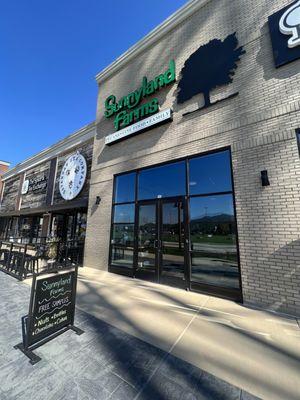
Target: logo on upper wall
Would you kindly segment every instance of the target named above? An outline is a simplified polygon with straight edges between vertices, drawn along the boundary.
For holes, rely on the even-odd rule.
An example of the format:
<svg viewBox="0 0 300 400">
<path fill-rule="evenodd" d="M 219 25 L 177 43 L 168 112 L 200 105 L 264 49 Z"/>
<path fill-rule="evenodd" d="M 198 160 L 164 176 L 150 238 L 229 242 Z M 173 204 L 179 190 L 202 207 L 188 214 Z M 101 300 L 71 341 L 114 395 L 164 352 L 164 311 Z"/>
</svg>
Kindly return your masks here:
<svg viewBox="0 0 300 400">
<path fill-rule="evenodd" d="M 293 48 L 300 45 L 300 0 L 299 1 L 287 9 L 287 10 L 281 17 L 279 25 L 281 33 L 288 35 L 293 35 L 288 41 L 288 47 Z"/>
<path fill-rule="evenodd" d="M 215 39 L 200 47 L 187 59 L 181 71 L 181 79 L 178 85 L 179 89 L 177 99 L 178 104 L 182 104 L 196 95 L 202 93 L 204 97 L 204 104 L 201 110 L 217 103 L 212 103 L 210 97 L 211 90 L 232 83 L 234 74 L 237 67 L 237 63 L 245 52 L 242 46 L 238 48 L 238 41 L 235 32 L 227 37 L 223 41 L 219 39 Z M 237 95 L 239 93 L 235 93 L 223 99 L 221 101 Z"/>
<path fill-rule="evenodd" d="M 22 185 L 21 194 L 24 195 L 28 193 L 29 187 L 29 180 L 24 180 L 23 184 Z"/>
<path fill-rule="evenodd" d="M 276 68 L 300 58 L 300 0 L 297 1 L 277 12 L 269 17 L 269 25 L 272 44 Z"/>
<path fill-rule="evenodd" d="M 104 104 L 105 108 L 104 115 L 107 119 L 114 117 L 114 125 L 116 132 L 110 134 L 105 137 L 105 144 L 109 145 L 128 137 L 144 131 L 158 125 L 172 120 L 172 111 L 170 108 L 160 111 L 159 99 L 151 97 L 156 93 L 172 84 L 176 81 L 176 69 L 174 60 L 170 60 L 167 70 L 150 80 L 144 76 L 141 83 L 140 87 L 134 91 L 118 99 L 114 94 L 107 97 Z"/>
</svg>

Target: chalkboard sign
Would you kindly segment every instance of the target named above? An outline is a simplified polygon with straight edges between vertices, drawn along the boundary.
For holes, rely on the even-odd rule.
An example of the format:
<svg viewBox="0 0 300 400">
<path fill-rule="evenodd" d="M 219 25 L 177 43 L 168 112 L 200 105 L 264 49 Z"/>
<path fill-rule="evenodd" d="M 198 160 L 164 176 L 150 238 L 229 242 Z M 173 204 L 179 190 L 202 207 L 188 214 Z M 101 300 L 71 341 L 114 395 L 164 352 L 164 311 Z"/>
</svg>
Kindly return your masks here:
<svg viewBox="0 0 300 400">
<path fill-rule="evenodd" d="M 74 321 L 75 303 L 76 279 L 76 275 L 75 271 L 65 273 L 57 274 L 51 276 L 47 276 L 33 281 L 29 314 L 29 323 L 27 327 L 27 345 L 30 346 L 54 334 L 58 331 L 67 326 L 72 325 Z"/>
<path fill-rule="evenodd" d="M 32 366 L 42 359 L 32 351 L 70 329 L 74 331 L 78 336 L 85 332 L 74 325 L 76 289 L 78 270 L 78 265 L 73 270 L 66 272 L 58 272 L 57 270 L 51 274 L 43 275 L 42 279 L 40 274 L 34 274 L 33 277 L 30 301 L 29 310 L 29 314 L 22 317 L 22 333 L 23 341 L 13 347 L 20 350 L 29 358 Z"/>
</svg>

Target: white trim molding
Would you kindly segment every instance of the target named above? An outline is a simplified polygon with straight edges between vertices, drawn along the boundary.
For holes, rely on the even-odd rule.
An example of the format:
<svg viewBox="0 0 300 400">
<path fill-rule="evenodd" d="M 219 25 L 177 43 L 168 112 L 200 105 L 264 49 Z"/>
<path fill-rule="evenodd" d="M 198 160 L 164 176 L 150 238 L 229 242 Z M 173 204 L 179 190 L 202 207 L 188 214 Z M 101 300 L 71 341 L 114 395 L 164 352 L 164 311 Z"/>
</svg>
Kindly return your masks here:
<svg viewBox="0 0 300 400">
<path fill-rule="evenodd" d="M 6 181 L 6 180 L 31 168 L 54 158 L 68 150 L 74 147 L 82 144 L 94 138 L 96 131 L 95 122 L 92 122 L 51 146 L 31 157 L 18 164 L 14 167 L 5 173 L 2 177 L 2 181 Z"/>
<path fill-rule="evenodd" d="M 130 48 L 107 67 L 96 75 L 96 80 L 98 84 L 109 78 L 112 75 L 123 67 L 127 63 L 134 58 L 135 58 L 142 52 L 165 35 L 198 10 L 207 4 L 210 0 L 190 0 L 187 4 L 183 6 L 164 21 L 143 38 Z"/>
<path fill-rule="evenodd" d="M 10 163 L 5 161 L 0 160 L 0 166 L 10 166 Z"/>
</svg>

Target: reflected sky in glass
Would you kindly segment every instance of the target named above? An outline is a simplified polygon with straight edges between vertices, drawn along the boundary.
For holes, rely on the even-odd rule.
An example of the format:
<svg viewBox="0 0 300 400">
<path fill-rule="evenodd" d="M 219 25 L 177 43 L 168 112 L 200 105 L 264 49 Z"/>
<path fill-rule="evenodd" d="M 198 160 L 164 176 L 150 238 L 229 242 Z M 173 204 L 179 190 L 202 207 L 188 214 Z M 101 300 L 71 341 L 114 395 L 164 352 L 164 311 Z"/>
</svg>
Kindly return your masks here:
<svg viewBox="0 0 300 400">
<path fill-rule="evenodd" d="M 136 204 L 127 204 L 125 205 L 116 205 L 114 211 L 114 223 L 134 223 L 135 205 Z"/>
<path fill-rule="evenodd" d="M 182 162 L 178 162 L 140 171 L 138 181 L 138 199 L 140 200 L 160 198 L 170 197 L 182 195 L 186 194 L 185 162 L 183 160 Z"/>
<path fill-rule="evenodd" d="M 189 184 L 190 195 L 214 193 L 230 191 L 232 190 L 230 160 L 230 155 L 229 151 L 225 151 L 200 157 L 189 159 L 189 173 L 190 175 Z"/>
<path fill-rule="evenodd" d="M 115 181 L 115 203 L 121 203 L 130 202 L 135 200 L 135 179 L 136 173 L 131 173 L 123 175 L 117 177 Z"/>
<path fill-rule="evenodd" d="M 233 200 L 232 195 L 221 195 L 217 196 L 202 197 L 190 198 L 190 217 L 191 221 L 197 219 L 205 217 L 210 217 L 222 214 L 233 216 L 234 215 Z"/>
</svg>

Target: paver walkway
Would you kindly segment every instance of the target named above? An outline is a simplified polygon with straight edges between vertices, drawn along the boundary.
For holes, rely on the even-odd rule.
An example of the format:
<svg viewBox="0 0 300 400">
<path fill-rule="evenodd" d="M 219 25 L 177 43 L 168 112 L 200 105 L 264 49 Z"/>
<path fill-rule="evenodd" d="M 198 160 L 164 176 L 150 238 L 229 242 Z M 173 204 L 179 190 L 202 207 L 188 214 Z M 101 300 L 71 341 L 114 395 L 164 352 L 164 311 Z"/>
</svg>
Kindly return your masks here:
<svg viewBox="0 0 300 400">
<path fill-rule="evenodd" d="M 30 291 L 29 285 L 23 282 L 19 282 L 4 273 L 0 273 L 0 383 L 0 400 L 7 400 L 115 400 L 196 400 L 200 399 L 221 400 L 255 400 L 252 395 L 180 359 L 173 355 L 119 329 L 85 312 L 77 310 L 76 324 L 86 332 L 79 337 L 71 330 L 34 351 L 43 359 L 33 367 L 24 355 L 12 347 L 20 341 L 20 324 L 21 316 L 27 314 Z"/>
</svg>

